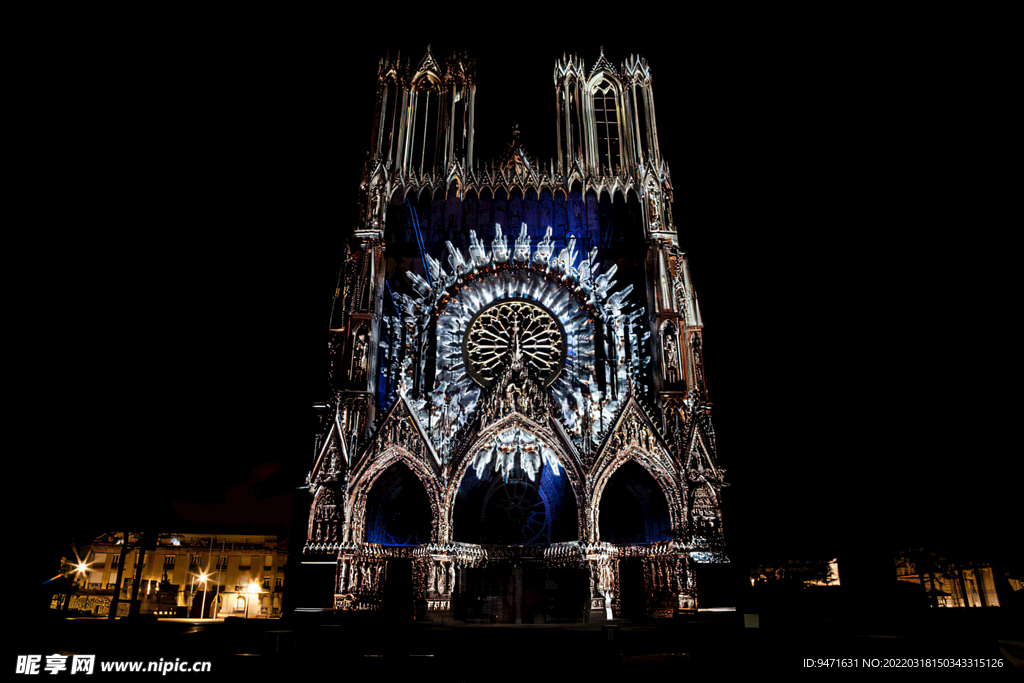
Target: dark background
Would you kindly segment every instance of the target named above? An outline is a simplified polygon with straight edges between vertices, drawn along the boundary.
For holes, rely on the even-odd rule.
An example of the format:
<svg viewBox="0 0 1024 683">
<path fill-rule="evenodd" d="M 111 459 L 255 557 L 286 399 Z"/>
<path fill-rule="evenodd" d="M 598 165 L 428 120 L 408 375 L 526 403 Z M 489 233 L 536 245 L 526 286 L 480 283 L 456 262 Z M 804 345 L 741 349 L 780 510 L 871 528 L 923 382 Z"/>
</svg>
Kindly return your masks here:
<svg viewBox="0 0 1024 683">
<path fill-rule="evenodd" d="M 954 52 L 928 54 L 888 36 L 766 35 L 694 26 L 660 38 L 641 32 L 540 34 L 504 41 L 481 31 L 389 32 L 387 39 L 350 25 L 338 36 L 287 30 L 165 37 L 89 42 L 47 68 L 46 106 L 32 103 L 47 131 L 24 175 L 44 190 L 33 219 L 44 242 L 34 319 L 26 413 L 21 444 L 9 443 L 12 459 L 28 464 L 12 483 L 14 529 L 31 539 L 27 573 L 33 583 L 53 576 L 70 543 L 122 528 L 197 531 L 286 528 L 294 492 L 313 463 L 310 402 L 326 399 L 325 326 L 345 236 L 355 223 L 358 182 L 370 140 L 377 60 L 388 51 L 421 59 L 429 40 L 438 59 L 462 49 L 477 57 L 476 152 L 482 160 L 501 155 L 516 120 L 530 155 L 545 161 L 555 154 L 553 61 L 575 51 L 592 66 L 601 46 L 616 66 L 631 53 L 643 53 L 652 68 L 660 149 L 671 168 L 681 245 L 688 253 L 705 323 L 704 348 L 721 465 L 728 470 L 724 524 L 731 557 L 741 566 L 784 558 L 842 556 L 844 576 L 883 577 L 894 549 L 929 544 L 994 556 L 1007 554 L 1018 458 L 987 429 L 1005 411 L 980 391 L 986 319 L 963 282 L 972 232 L 958 94 L 949 84 L 964 85 Z"/>
</svg>

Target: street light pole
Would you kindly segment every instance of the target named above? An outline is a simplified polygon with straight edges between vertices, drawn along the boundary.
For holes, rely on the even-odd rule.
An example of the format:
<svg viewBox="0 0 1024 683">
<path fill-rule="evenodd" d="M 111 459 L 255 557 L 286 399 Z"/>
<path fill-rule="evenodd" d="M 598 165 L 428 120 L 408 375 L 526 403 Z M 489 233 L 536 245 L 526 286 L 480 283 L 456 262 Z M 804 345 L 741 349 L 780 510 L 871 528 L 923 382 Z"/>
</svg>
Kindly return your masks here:
<svg viewBox="0 0 1024 683">
<path fill-rule="evenodd" d="M 122 583 L 124 568 L 128 552 L 129 535 L 126 530 L 123 535 L 115 584 L 115 589 L 108 612 L 107 619 L 114 619 L 116 618 L 120 600 L 120 593 L 123 587 Z"/>
<path fill-rule="evenodd" d="M 215 588 L 214 602 L 215 606 L 218 601 L 220 588 L 223 581 L 221 566 L 226 558 L 222 555 L 218 556 L 217 569 L 217 584 Z M 222 553 L 226 551 L 226 541 L 222 541 Z M 214 613 L 214 619 L 217 615 L 216 611 Z M 211 545 L 211 553 L 212 551 L 212 543 Z"/>
<path fill-rule="evenodd" d="M 130 599 L 129 616 L 133 617 L 138 616 L 141 611 L 141 603 L 138 597 L 139 589 L 141 584 L 145 566 L 146 550 L 156 550 L 156 534 L 150 531 L 140 533 L 137 545 L 136 563 Z"/>
<path fill-rule="evenodd" d="M 191 576 L 191 582 L 189 592 L 189 599 L 188 608 L 185 614 L 190 617 L 194 602 L 195 582 L 195 575 L 190 572 L 188 572 Z M 189 553 L 187 557 L 187 567 L 191 570 L 191 553 Z"/>
</svg>

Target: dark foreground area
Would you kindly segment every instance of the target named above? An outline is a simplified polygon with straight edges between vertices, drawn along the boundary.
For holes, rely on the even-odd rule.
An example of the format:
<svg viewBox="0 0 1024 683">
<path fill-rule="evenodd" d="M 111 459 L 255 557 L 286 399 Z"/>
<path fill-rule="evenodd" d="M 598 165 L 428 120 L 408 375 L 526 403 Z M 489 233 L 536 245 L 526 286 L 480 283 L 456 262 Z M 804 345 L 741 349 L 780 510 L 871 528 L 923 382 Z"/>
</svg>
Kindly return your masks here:
<svg viewBox="0 0 1024 683">
<path fill-rule="evenodd" d="M 419 680 L 544 681 L 570 675 L 574 679 L 606 680 L 620 674 L 752 673 L 848 669 L 983 669 L 973 673 L 998 678 L 1020 677 L 1022 628 L 1013 611 L 996 609 L 940 610 L 899 614 L 876 612 L 852 618 L 808 618 L 793 614 L 759 615 L 757 629 L 741 612 L 705 612 L 674 620 L 557 625 L 506 625 L 386 621 L 371 613 L 307 614 L 288 619 L 196 623 L 187 621 L 63 619 L 56 611 L 25 619 L 9 641 L 13 648 L 8 667 L 16 667 L 17 655 L 41 655 L 40 675 L 48 655 L 96 654 L 95 675 L 103 676 L 102 662 L 210 663 L 209 671 L 188 672 L 188 676 L 232 679 L 249 674 L 325 673 L 333 677 L 360 675 L 413 675 Z M 107 673 L 107 677 L 133 677 L 127 672 Z M 186 673 L 172 670 L 160 675 L 182 676 Z M 68 669 L 55 675 L 72 676 L 69 656 Z"/>
</svg>

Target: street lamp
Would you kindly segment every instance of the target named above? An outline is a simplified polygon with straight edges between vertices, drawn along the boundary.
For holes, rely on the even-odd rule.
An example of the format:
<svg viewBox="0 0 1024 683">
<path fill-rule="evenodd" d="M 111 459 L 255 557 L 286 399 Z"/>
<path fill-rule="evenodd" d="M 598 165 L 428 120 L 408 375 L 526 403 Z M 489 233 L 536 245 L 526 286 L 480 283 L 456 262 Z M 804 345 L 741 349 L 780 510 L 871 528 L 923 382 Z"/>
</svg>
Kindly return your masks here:
<svg viewBox="0 0 1024 683">
<path fill-rule="evenodd" d="M 252 599 L 261 594 L 261 590 L 258 584 L 254 582 L 250 582 L 247 587 L 245 592 L 249 597 L 246 601 L 246 619 L 248 618 L 249 612 L 249 600 Z"/>
<path fill-rule="evenodd" d="M 65 558 L 61 557 L 61 574 L 54 577 L 54 579 L 61 578 L 65 580 L 60 610 L 64 611 L 68 611 L 70 606 L 72 596 L 76 591 L 78 587 L 78 580 L 84 573 L 87 569 L 87 565 L 78 558 L 76 550 L 76 556 L 77 564 L 71 562 Z"/>
<path fill-rule="evenodd" d="M 207 576 L 205 572 L 202 572 L 199 577 L 199 580 L 203 587 L 203 597 L 201 602 L 200 615 L 200 619 L 203 619 L 203 614 L 206 609 L 207 585 Z"/>
<path fill-rule="evenodd" d="M 79 559 L 78 563 L 74 568 L 75 576 L 72 580 L 72 585 L 77 589 L 80 580 L 83 587 L 87 589 L 88 587 L 88 580 L 86 576 L 86 573 L 88 569 L 88 564 L 80 559 Z"/>
</svg>

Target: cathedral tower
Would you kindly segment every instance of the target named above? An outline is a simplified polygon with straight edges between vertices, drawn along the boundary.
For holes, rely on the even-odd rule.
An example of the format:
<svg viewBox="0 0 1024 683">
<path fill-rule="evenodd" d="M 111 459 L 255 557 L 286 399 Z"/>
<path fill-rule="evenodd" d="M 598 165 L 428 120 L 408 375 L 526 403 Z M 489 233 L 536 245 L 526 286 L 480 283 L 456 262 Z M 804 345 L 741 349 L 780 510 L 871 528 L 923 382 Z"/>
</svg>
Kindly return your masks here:
<svg viewBox="0 0 1024 683">
<path fill-rule="evenodd" d="M 361 214 L 347 248 L 329 325 L 331 417 L 321 434 L 309 479 L 310 505 L 306 557 L 334 563 L 333 595 L 335 608 L 377 610 L 415 603 L 429 613 L 520 622 L 625 615 L 668 616 L 697 608 L 696 564 L 724 561 L 720 499 L 725 472 L 718 468 L 702 359 L 700 310 L 672 216 L 672 178 L 658 146 L 651 72 L 644 58 L 632 56 L 617 67 L 601 53 L 589 71 L 581 58 L 565 56 L 555 62 L 557 158 L 547 165 L 530 157 L 516 130 L 503 158 L 483 163 L 474 157 L 475 63 L 465 55 L 438 61 L 429 48 L 420 62 L 381 59 L 369 158 L 361 181 Z M 589 592 L 590 615 L 578 614 L 578 593 Z M 523 595 L 541 593 L 547 600 L 524 600 Z"/>
</svg>

